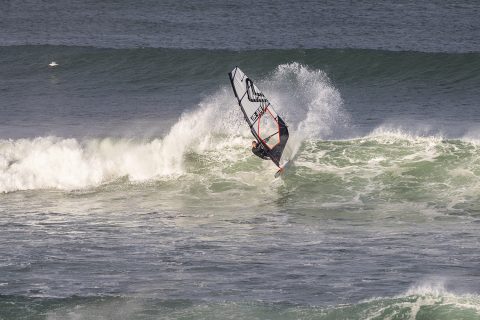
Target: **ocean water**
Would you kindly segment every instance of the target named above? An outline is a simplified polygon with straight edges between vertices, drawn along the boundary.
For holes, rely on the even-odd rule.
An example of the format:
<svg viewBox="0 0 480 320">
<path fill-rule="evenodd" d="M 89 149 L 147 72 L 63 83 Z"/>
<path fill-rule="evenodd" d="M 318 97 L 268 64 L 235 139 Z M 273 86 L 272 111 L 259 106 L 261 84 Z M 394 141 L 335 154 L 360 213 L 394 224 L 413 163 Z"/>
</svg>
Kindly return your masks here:
<svg viewBox="0 0 480 320">
<path fill-rule="evenodd" d="M 15 319 L 480 319 L 480 74 L 480 5 L 473 1 L 351 3 L 347 1 L 256 2 L 188 1 L 32 1 L 0 2 L 0 236 L 0 320 Z M 288 124 L 291 135 L 287 152 L 294 163 L 283 177 L 274 179 L 275 166 L 250 154 L 251 136 L 233 95 L 227 73 L 237 65 L 256 82 Z M 60 66 L 50 69 L 49 62 L 56 61 Z"/>
</svg>

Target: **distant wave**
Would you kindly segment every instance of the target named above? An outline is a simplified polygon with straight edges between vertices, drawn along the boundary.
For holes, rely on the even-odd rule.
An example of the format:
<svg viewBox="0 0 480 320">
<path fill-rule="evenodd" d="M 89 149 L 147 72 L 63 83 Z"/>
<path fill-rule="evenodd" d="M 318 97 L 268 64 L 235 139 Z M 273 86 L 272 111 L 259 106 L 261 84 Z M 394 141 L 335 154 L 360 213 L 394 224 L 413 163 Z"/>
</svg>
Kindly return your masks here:
<svg viewBox="0 0 480 320">
<path fill-rule="evenodd" d="M 49 62 L 55 61 L 62 66 L 57 70 L 63 74 L 70 74 L 94 82 L 107 76 L 111 78 L 122 75 L 129 80 L 130 89 L 137 87 L 144 89 L 152 88 L 171 79 L 182 79 L 194 82 L 225 78 L 225 73 L 237 64 L 246 70 L 253 70 L 252 77 L 271 72 L 277 66 L 295 61 L 310 68 L 323 70 L 339 81 L 353 82 L 372 80 L 378 85 L 413 80 L 433 85 L 447 86 L 451 85 L 476 88 L 480 82 L 480 53 L 426 53 L 405 51 L 401 52 L 378 50 L 346 49 L 288 49 L 236 51 L 226 50 L 141 48 L 131 49 L 105 49 L 89 47 L 49 46 L 0 46 L 0 70 L 5 77 L 25 73 L 40 72 L 46 69 Z"/>
<path fill-rule="evenodd" d="M 120 317 L 126 319 L 136 319 L 143 318 L 146 313 L 150 316 L 168 319 L 188 318 L 197 319 L 223 319 L 227 318 L 244 319 L 256 318 L 261 319 L 297 319 L 301 318 L 314 319 L 348 319 L 355 320 L 376 319 L 380 320 L 395 319 L 434 319 L 439 320 L 462 319 L 477 319 L 480 315 L 480 296 L 471 294 L 455 294 L 447 291 L 441 286 L 425 286 L 413 288 L 406 293 L 395 297 L 380 297 L 357 303 L 327 307 L 273 303 L 251 302 L 208 302 L 184 300 L 165 300 L 150 298 L 113 296 L 93 297 L 47 298 L 34 298 L 10 296 L 0 296 L 0 317 L 9 319 L 8 315 L 14 314 L 20 318 L 29 318 L 39 314 L 45 314 L 48 319 L 80 319 Z"/>
</svg>

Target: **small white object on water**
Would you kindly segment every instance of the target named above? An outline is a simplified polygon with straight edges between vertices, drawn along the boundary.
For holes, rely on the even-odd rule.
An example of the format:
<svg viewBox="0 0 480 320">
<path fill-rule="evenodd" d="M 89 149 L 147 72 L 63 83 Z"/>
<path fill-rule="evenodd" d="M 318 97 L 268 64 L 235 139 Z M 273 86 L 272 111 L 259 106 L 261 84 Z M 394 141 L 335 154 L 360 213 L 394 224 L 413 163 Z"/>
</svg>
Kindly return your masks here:
<svg viewBox="0 0 480 320">
<path fill-rule="evenodd" d="M 59 65 L 54 61 L 53 61 L 48 65 L 51 67 L 55 67 Z"/>
</svg>

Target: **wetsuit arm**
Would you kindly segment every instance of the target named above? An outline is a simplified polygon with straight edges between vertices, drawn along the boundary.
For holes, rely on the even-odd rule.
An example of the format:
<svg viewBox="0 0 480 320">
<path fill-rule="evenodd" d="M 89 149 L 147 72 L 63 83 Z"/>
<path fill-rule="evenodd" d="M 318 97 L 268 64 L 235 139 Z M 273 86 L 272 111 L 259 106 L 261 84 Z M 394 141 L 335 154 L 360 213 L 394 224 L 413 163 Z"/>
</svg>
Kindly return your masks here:
<svg viewBox="0 0 480 320">
<path fill-rule="evenodd" d="M 252 148 L 252 153 L 253 153 L 260 158 L 265 160 L 270 159 L 270 158 L 266 152 L 260 144 L 258 147 L 254 148 Z"/>
</svg>

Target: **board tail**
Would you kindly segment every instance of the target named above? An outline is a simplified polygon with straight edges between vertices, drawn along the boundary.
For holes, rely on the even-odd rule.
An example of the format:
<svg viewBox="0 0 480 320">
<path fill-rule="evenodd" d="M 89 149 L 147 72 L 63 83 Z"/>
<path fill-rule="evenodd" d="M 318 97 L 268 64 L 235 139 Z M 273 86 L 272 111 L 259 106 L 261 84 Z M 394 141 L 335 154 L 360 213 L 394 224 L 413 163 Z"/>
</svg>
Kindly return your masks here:
<svg viewBox="0 0 480 320">
<path fill-rule="evenodd" d="M 277 178 L 284 174 L 286 174 L 285 173 L 287 169 L 290 165 L 291 164 L 291 160 L 287 160 L 283 165 L 279 166 L 279 170 L 274 174 L 275 178 Z"/>
</svg>

